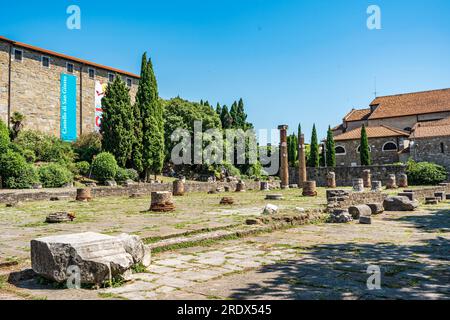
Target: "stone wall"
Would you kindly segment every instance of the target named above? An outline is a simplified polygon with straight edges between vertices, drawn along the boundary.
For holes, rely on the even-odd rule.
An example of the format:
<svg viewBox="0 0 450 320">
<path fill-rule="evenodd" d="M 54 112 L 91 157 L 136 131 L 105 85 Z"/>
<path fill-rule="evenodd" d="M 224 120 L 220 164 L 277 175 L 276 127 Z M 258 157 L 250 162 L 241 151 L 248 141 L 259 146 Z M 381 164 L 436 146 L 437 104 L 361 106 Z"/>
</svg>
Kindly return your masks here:
<svg viewBox="0 0 450 320">
<path fill-rule="evenodd" d="M 76 195 L 76 191 L 75 187 L 70 189 L 53 189 L 31 190 L 0 190 L 0 203 L 7 203 L 20 201 L 24 202 L 29 201 L 38 201 L 51 199 L 52 197 L 65 196 L 75 199 Z M 127 187 L 107 187 L 101 186 L 92 188 L 92 195 L 95 197 L 122 196 L 128 196 L 134 193 L 140 193 L 149 195 L 153 192 L 158 191 L 172 191 L 173 186 L 172 183 L 165 183 L 161 184 L 137 184 Z M 185 190 L 187 193 L 194 192 L 207 192 L 215 190 L 219 187 L 223 187 L 228 186 L 233 192 L 236 187 L 236 182 L 225 183 L 221 182 L 212 183 L 202 182 L 187 182 L 185 185 Z M 247 190 L 260 190 L 260 182 L 254 181 L 245 181 Z"/>
<path fill-rule="evenodd" d="M 431 162 L 444 166 L 450 172 L 450 137 L 437 137 L 427 138 L 415 139 L 414 143 L 411 147 L 411 156 L 418 162 L 422 161 Z"/>
<path fill-rule="evenodd" d="M 89 66 L 63 58 L 20 47 L 15 47 L 24 52 L 22 61 L 15 61 L 13 55 L 11 61 L 11 114 L 16 111 L 25 115 L 24 128 L 36 130 L 60 137 L 60 77 L 62 73 L 68 73 L 66 66 L 68 61 L 74 65 L 73 75 L 77 77 L 77 134 L 92 132 L 94 128 L 95 118 L 95 82 L 98 80 L 102 82 L 108 82 L 108 70 Z M 6 122 L 8 115 L 8 98 L 9 60 L 10 45 L 6 42 L 0 40 L 0 119 Z M 130 77 L 133 81 L 130 90 L 131 99 L 134 101 L 139 79 Z M 42 56 L 49 56 L 50 64 L 49 68 L 42 66 Z M 94 79 L 89 78 L 88 68 L 94 68 L 96 73 Z M 120 75 L 125 79 L 130 76 Z"/>
<path fill-rule="evenodd" d="M 330 196 L 327 193 L 327 201 L 329 209 L 334 209 L 338 208 L 345 209 L 351 206 L 373 203 L 383 203 L 384 200 L 388 195 L 381 192 L 365 192 L 359 193 L 348 191 L 342 191 L 342 194 L 336 197 Z M 341 191 L 339 190 L 331 190 L 332 192 L 335 191 Z"/>
<path fill-rule="evenodd" d="M 337 186 L 353 186 L 352 180 L 358 178 L 363 178 L 363 171 L 367 169 L 371 170 L 372 176 L 372 181 L 377 180 L 382 181 L 384 185 L 388 178 L 389 174 L 395 174 L 398 176 L 403 173 L 405 173 L 406 167 L 398 165 L 379 165 L 375 166 L 367 166 L 347 167 L 325 168 L 307 168 L 308 176 L 308 180 L 315 180 L 318 186 L 324 187 L 327 185 L 326 178 L 328 172 L 332 171 L 336 173 L 336 180 Z M 290 181 L 293 185 L 298 183 L 298 172 L 297 168 L 290 167 Z"/>
<path fill-rule="evenodd" d="M 445 184 L 447 185 L 443 185 L 431 187 L 426 187 L 418 189 L 410 190 L 405 189 L 404 191 L 413 191 L 414 195 L 414 198 L 420 201 L 424 201 L 426 197 L 434 197 L 436 192 L 443 192 L 450 193 L 450 184 Z"/>
</svg>

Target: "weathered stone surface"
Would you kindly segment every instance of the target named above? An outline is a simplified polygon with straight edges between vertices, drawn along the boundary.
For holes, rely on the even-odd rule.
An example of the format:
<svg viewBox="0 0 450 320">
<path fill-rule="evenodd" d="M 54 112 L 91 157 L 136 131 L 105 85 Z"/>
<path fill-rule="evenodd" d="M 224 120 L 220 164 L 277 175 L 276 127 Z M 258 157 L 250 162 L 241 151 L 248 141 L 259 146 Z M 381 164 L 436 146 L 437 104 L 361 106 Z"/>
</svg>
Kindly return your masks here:
<svg viewBox="0 0 450 320">
<path fill-rule="evenodd" d="M 268 191 L 270 190 L 270 186 L 269 182 L 263 181 L 264 182 L 260 182 L 260 190 L 263 191 Z"/>
<path fill-rule="evenodd" d="M 54 236 L 36 239 L 31 241 L 31 261 L 33 270 L 38 274 L 48 279 L 58 282 L 65 282 L 71 275 L 69 268 L 71 266 L 77 266 L 80 270 L 81 283 L 90 284 L 99 284 L 113 277 L 123 276 L 133 265 L 133 257 L 125 251 L 122 241 L 116 237 L 89 232 L 88 233 Z"/>
<path fill-rule="evenodd" d="M 405 174 L 400 174 L 399 176 L 398 183 L 398 187 L 403 188 L 409 187 L 408 186 L 408 176 Z"/>
<path fill-rule="evenodd" d="M 397 196 L 404 196 L 408 198 L 408 199 L 412 201 L 415 200 L 416 200 L 415 195 L 415 193 L 413 192 L 402 192 L 397 194 L 399 195 Z"/>
<path fill-rule="evenodd" d="M 358 219 L 362 216 L 369 216 L 372 214 L 372 210 L 369 206 L 365 205 L 358 205 L 356 206 L 350 206 L 348 210 L 353 219 Z"/>
<path fill-rule="evenodd" d="M 316 197 L 317 195 L 317 186 L 316 181 L 305 181 L 303 185 L 303 191 L 302 195 L 305 196 L 312 197 Z"/>
<path fill-rule="evenodd" d="M 390 196 L 385 199 L 383 205 L 386 211 L 413 211 L 418 208 L 419 204 L 417 200 L 412 201 L 408 199 L 409 198 L 402 196 Z"/>
<path fill-rule="evenodd" d="M 121 241 L 126 252 L 132 256 L 134 265 L 140 263 L 147 267 L 151 265 L 151 251 L 149 247 L 145 246 L 142 240 L 137 235 L 121 234 L 117 238 Z"/>
<path fill-rule="evenodd" d="M 372 181 L 371 191 L 372 190 L 374 192 L 378 192 L 382 191 L 382 182 L 380 181 Z"/>
<path fill-rule="evenodd" d="M 384 212 L 384 208 L 382 203 L 370 203 L 366 205 L 369 207 L 374 215 L 383 213 Z"/>
<path fill-rule="evenodd" d="M 435 196 L 437 199 L 438 197 L 440 201 L 442 201 L 446 200 L 446 193 L 442 191 L 438 191 L 440 192 L 435 192 Z"/>
<path fill-rule="evenodd" d="M 262 214 L 265 215 L 270 215 L 277 214 L 279 209 L 278 206 L 271 204 L 267 204 L 264 209 Z"/>
<path fill-rule="evenodd" d="M 92 200 L 91 188 L 84 188 L 80 189 L 77 189 L 77 193 L 76 200 L 79 201 L 88 201 Z"/>
<path fill-rule="evenodd" d="M 105 181 L 104 185 L 110 187 L 117 187 L 117 182 L 113 180 L 108 180 L 106 181 Z"/>
<path fill-rule="evenodd" d="M 439 200 L 437 198 L 433 197 L 431 198 L 426 198 L 425 200 L 425 204 L 428 205 L 435 205 L 439 204 Z"/>
<path fill-rule="evenodd" d="M 283 200 L 284 198 L 282 194 L 268 194 L 265 199 L 268 200 Z"/>
<path fill-rule="evenodd" d="M 336 188 L 336 176 L 335 172 L 329 172 L 327 175 L 327 187 L 330 188 Z"/>
<path fill-rule="evenodd" d="M 345 190 L 328 190 L 327 189 L 326 194 L 327 199 L 335 198 L 336 197 L 348 197 L 350 193 L 349 191 Z"/>
<path fill-rule="evenodd" d="M 220 202 L 221 205 L 233 205 L 234 203 L 234 199 L 231 197 L 223 197 Z"/>
<path fill-rule="evenodd" d="M 241 180 L 241 181 L 238 182 L 236 186 L 236 192 L 244 192 L 246 191 L 246 187 L 245 182 Z"/>
<path fill-rule="evenodd" d="M 394 189 L 398 188 L 396 181 L 396 176 L 394 174 L 390 174 L 386 183 L 386 189 Z"/>
<path fill-rule="evenodd" d="M 354 179 L 353 182 L 353 191 L 356 192 L 364 192 L 364 184 L 363 179 Z"/>
<path fill-rule="evenodd" d="M 353 221 L 353 219 L 348 210 L 336 209 L 332 212 L 332 213 L 329 221 L 332 223 L 347 223 Z"/>
<path fill-rule="evenodd" d="M 127 180 L 123 182 L 123 186 L 126 187 L 134 186 L 136 183 L 136 182 L 130 179 L 127 179 Z"/>
<path fill-rule="evenodd" d="M 372 177 L 371 170 L 369 169 L 367 169 L 363 171 L 363 184 L 364 188 L 371 188 L 372 180 L 371 181 Z"/>
<path fill-rule="evenodd" d="M 173 182 L 173 195 L 176 196 L 183 196 L 185 193 L 185 183 L 182 181 L 184 180 L 177 180 Z"/>
<path fill-rule="evenodd" d="M 372 224 L 372 217 L 370 216 L 360 216 L 359 221 L 360 224 Z"/>
<path fill-rule="evenodd" d="M 151 204 L 150 211 L 161 212 L 166 212 L 173 211 L 176 209 L 175 208 L 172 197 L 172 192 L 162 191 L 160 192 L 152 192 L 151 197 Z"/>
<path fill-rule="evenodd" d="M 75 215 L 74 213 L 62 212 L 58 212 L 56 213 L 52 213 L 47 216 L 45 222 L 48 223 L 54 223 L 71 222 L 75 219 Z"/>
</svg>

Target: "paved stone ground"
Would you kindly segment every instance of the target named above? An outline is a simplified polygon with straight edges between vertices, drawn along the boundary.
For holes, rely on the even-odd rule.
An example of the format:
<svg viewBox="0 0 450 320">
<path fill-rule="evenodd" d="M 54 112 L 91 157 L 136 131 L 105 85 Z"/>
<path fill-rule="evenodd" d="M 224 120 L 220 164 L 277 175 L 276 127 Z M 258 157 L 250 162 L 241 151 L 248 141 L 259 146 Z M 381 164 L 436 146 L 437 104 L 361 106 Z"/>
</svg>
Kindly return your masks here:
<svg viewBox="0 0 450 320">
<path fill-rule="evenodd" d="M 406 213 L 386 213 L 376 217 L 372 225 L 361 225 L 356 222 L 348 224 L 324 224 L 310 225 L 237 240 L 220 242 L 208 247 L 188 248 L 157 255 L 147 273 L 133 275 L 134 280 L 120 287 L 97 290 L 50 290 L 31 281 L 22 283 L 18 292 L 48 299 L 258 299 L 450 299 L 450 208 L 448 204 L 442 204 L 429 211 L 424 210 Z M 366 272 L 369 265 L 378 265 L 381 269 L 381 290 L 368 291 L 366 283 L 369 276 Z"/>
</svg>

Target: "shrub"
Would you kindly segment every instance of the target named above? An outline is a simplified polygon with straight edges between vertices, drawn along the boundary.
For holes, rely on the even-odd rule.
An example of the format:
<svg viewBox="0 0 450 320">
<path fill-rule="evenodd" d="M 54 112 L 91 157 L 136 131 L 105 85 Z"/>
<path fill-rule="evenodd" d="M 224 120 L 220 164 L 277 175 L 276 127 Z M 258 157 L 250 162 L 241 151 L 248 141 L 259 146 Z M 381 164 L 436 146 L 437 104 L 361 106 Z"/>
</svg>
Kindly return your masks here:
<svg viewBox="0 0 450 320">
<path fill-rule="evenodd" d="M 35 184 L 39 182 L 39 179 L 35 169 L 32 165 L 28 164 L 23 156 L 9 149 L 7 152 L 0 154 L 0 175 L 3 179 L 4 187 L 12 189 L 22 189 L 31 188 Z"/>
<path fill-rule="evenodd" d="M 439 165 L 433 163 L 425 162 L 420 162 L 418 163 L 412 160 L 410 160 L 407 165 L 407 169 L 408 179 L 411 185 L 435 185 L 444 181 L 447 179 L 447 172 L 445 168 Z"/>
<path fill-rule="evenodd" d="M 139 172 L 138 174 L 137 170 L 133 169 L 126 169 L 126 170 L 128 174 L 128 179 L 135 181 L 138 181 L 139 179 Z"/>
<path fill-rule="evenodd" d="M 78 156 L 78 160 L 87 162 L 91 163 L 94 156 L 100 153 L 102 144 L 101 139 L 101 135 L 97 133 L 90 133 L 88 134 L 84 134 L 79 137 L 77 141 L 73 144 L 73 148 L 75 152 Z"/>
<path fill-rule="evenodd" d="M 123 182 L 129 179 L 131 180 L 136 181 L 139 179 L 139 175 L 137 171 L 133 169 L 118 168 L 117 173 L 115 179 L 119 182 Z"/>
<path fill-rule="evenodd" d="M 5 152 L 8 147 L 10 143 L 10 133 L 8 128 L 5 123 L 1 120 L 0 121 L 0 152 Z"/>
<path fill-rule="evenodd" d="M 73 175 L 71 171 L 64 166 L 54 163 L 52 163 L 47 165 L 40 167 L 38 171 L 39 177 L 44 187 L 49 188 L 57 188 L 62 186 L 73 181 Z"/>
<path fill-rule="evenodd" d="M 75 164 L 75 166 L 77 173 L 84 176 L 88 176 L 90 172 L 90 166 L 89 162 L 85 161 L 83 161 Z"/>
<path fill-rule="evenodd" d="M 75 155 L 70 143 L 64 142 L 58 138 L 40 133 L 36 131 L 22 131 L 14 142 L 24 150 L 32 150 L 36 156 L 36 161 L 49 162 L 69 163 L 74 161 Z"/>
<path fill-rule="evenodd" d="M 111 153 L 103 152 L 96 156 L 93 161 L 92 166 L 92 173 L 95 177 L 97 179 L 101 181 L 105 181 L 107 180 L 114 179 L 116 176 L 119 168 L 116 161 L 114 157 Z"/>
</svg>

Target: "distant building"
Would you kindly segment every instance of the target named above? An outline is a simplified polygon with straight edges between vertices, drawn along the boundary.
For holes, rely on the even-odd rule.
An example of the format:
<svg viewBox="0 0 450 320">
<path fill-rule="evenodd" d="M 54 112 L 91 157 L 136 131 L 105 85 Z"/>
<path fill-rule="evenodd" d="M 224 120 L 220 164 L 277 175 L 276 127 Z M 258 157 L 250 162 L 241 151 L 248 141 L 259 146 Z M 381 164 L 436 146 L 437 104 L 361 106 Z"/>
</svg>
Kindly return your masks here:
<svg viewBox="0 0 450 320">
<path fill-rule="evenodd" d="M 405 163 L 410 157 L 417 161 L 431 161 L 445 166 L 450 169 L 450 89 L 444 89 L 421 92 L 378 97 L 366 109 L 353 109 L 345 116 L 341 124 L 332 129 L 336 143 L 336 158 L 338 166 L 355 166 L 360 164 L 359 155 L 359 148 L 362 124 L 366 126 L 373 164 L 387 164 L 401 161 Z"/>
<path fill-rule="evenodd" d="M 80 134 L 98 131 L 100 125 L 102 112 L 101 107 L 101 99 L 108 83 L 112 82 L 116 76 L 122 77 L 130 89 L 130 94 L 133 102 L 138 88 L 139 76 L 131 73 L 91 62 L 0 37 L 0 119 L 8 123 L 13 112 L 21 112 L 25 117 L 25 128 L 37 130 L 60 137 L 65 141 L 74 141 Z"/>
</svg>

